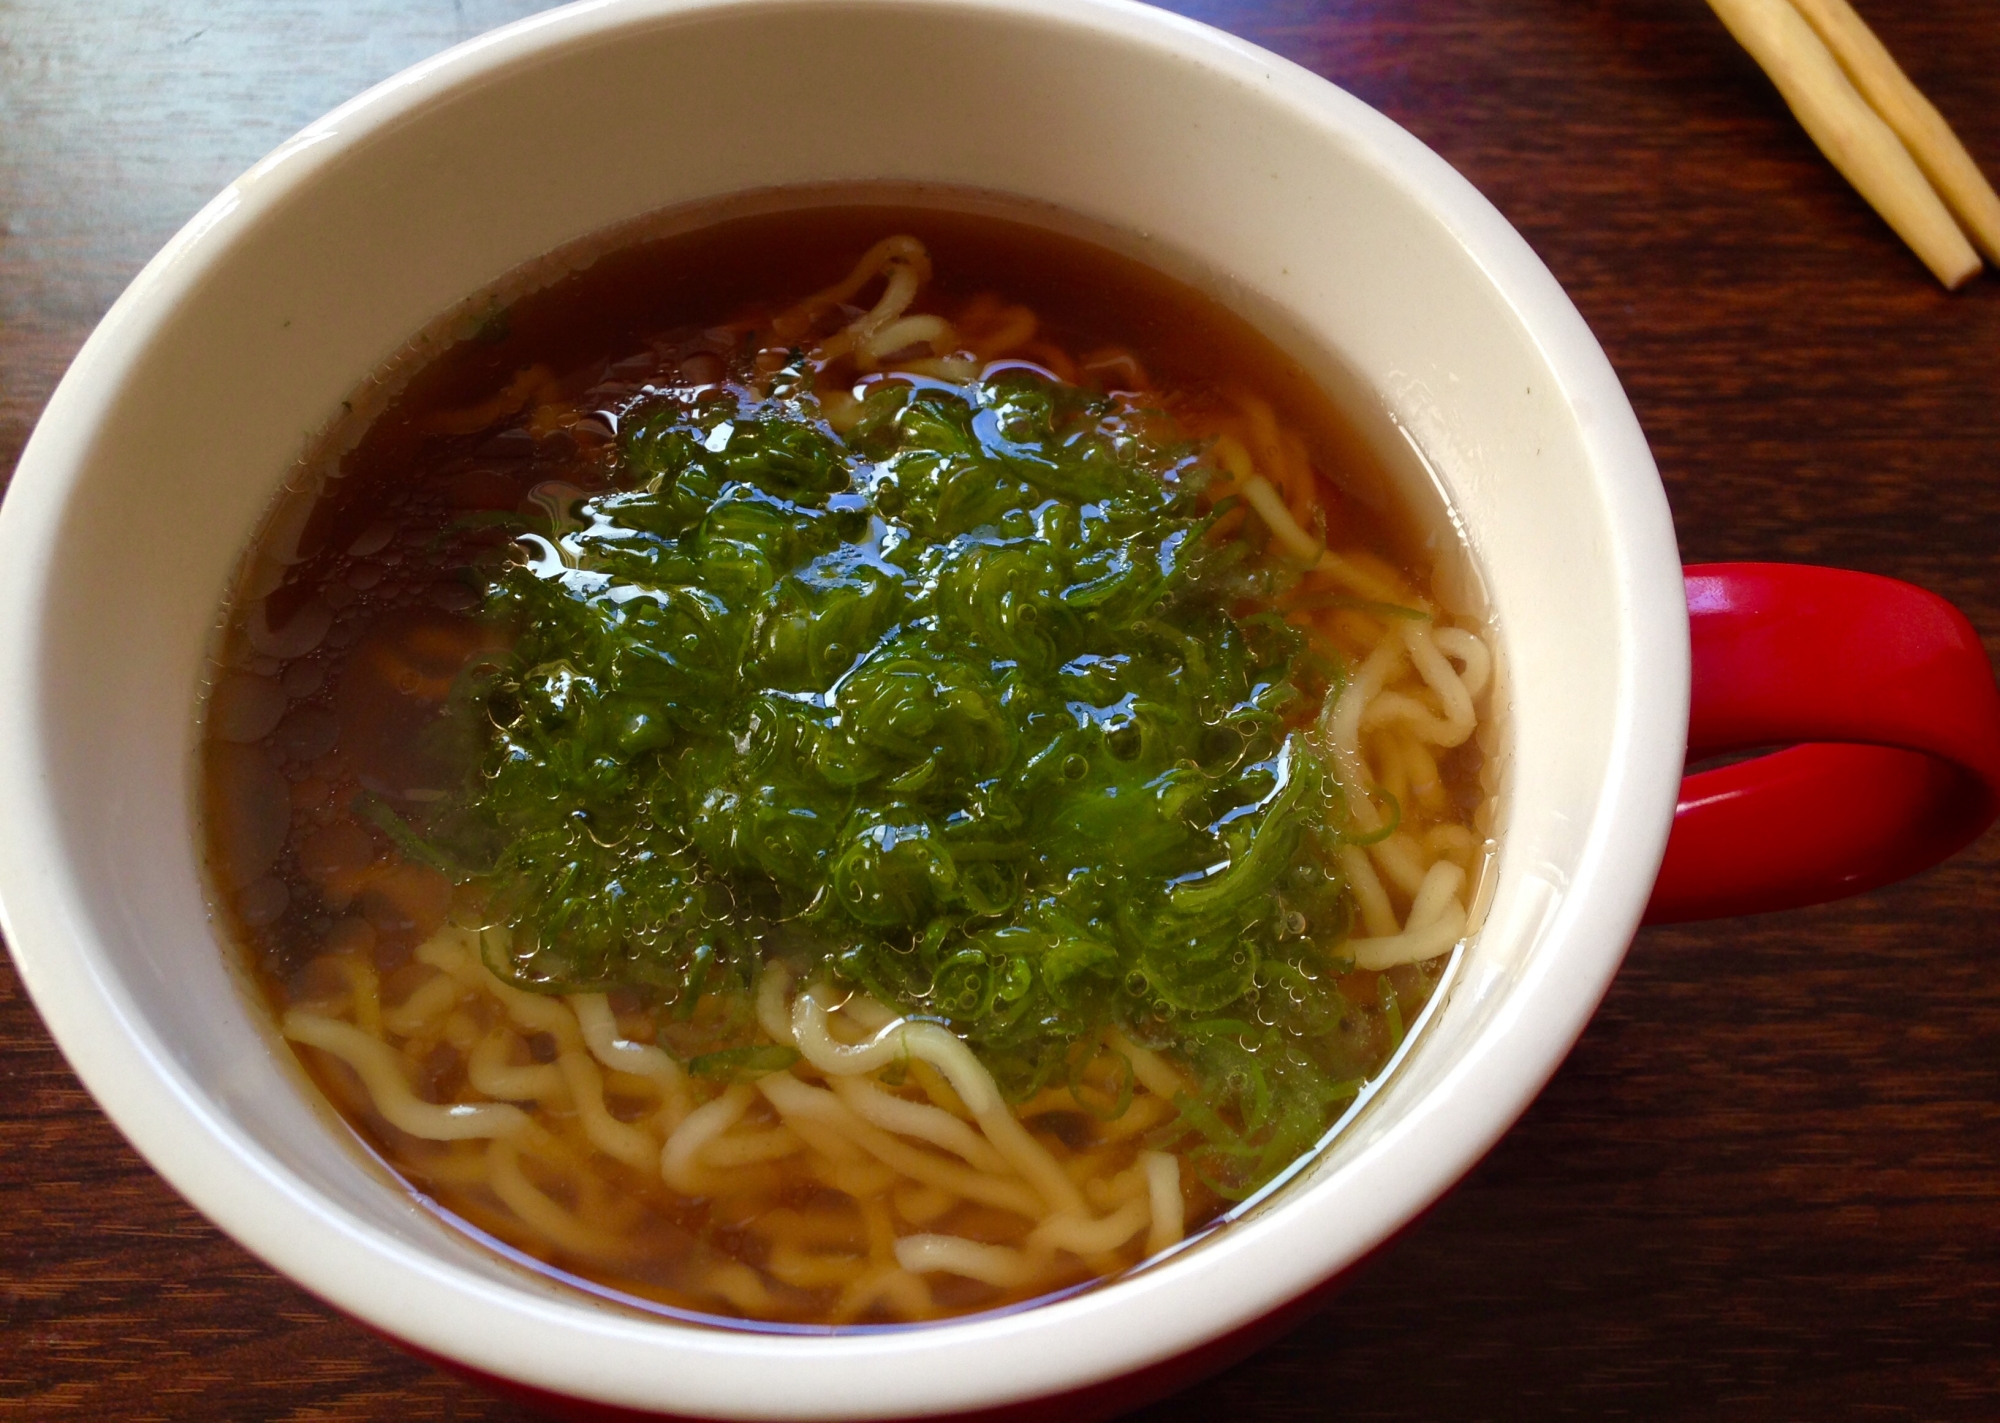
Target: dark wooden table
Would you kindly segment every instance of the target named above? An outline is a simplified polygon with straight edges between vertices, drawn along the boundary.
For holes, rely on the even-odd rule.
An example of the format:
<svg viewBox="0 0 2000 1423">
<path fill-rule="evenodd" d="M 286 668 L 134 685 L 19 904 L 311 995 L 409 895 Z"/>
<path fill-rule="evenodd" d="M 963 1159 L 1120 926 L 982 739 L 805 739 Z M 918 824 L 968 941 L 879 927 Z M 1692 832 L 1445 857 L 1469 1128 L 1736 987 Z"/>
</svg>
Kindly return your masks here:
<svg viewBox="0 0 2000 1423">
<path fill-rule="evenodd" d="M 1538 1103 L 1457 1192 L 1328 1312 L 1234 1371 L 1135 1416 L 1145 1419 L 2000 1418 L 2000 838 L 1913 882 L 1832 907 L 1641 934 L 1594 1024 Z M 1409 127 L 1478 184 L 1541 252 L 1608 349 L 1659 456 L 1687 559 L 1808 559 L 1901 576 L 1952 597 L 2000 651 L 2000 275 L 1947 296 L 1823 162 L 1700 0 L 1193 0 L 1180 8 L 1309 65 Z M 141 263 L 216 189 L 304 122 L 411 61 L 536 7 L 531 0 L 0 0 L 0 469 L 10 470 L 43 402 L 86 333 Z M 522 1419 L 530 1415 L 435 1373 L 338 1317 L 222 1238 L 150 1173 L 83 1093 L 0 960 L 0 1415 L 25 1418 Z M 1991 0 L 1862 0 L 1881 34 L 1991 172 L 2000 174 L 2000 11 Z"/>
</svg>

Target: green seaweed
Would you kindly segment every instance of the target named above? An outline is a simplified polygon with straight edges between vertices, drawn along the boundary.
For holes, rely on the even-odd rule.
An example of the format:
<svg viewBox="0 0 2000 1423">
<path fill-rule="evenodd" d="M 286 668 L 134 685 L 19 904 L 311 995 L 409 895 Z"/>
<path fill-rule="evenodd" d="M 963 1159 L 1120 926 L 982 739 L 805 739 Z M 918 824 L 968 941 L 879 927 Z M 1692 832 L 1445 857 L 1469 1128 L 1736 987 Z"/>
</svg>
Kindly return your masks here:
<svg viewBox="0 0 2000 1423">
<path fill-rule="evenodd" d="M 681 1019 L 709 995 L 746 996 L 769 958 L 863 988 L 901 1011 L 941 1019 L 974 1046 L 1010 1095 L 1075 1079 L 1106 1026 L 1179 1056 L 1201 1084 L 1170 1131 L 1202 1137 L 1201 1170 L 1224 1195 L 1241 1196 L 1307 1149 L 1378 1061 L 1359 1057 L 1339 983 L 1352 899 L 1325 849 L 1347 833 L 1344 800 L 1300 729 L 1340 675 L 1279 617 L 1249 616 L 1296 576 L 1213 532 L 1200 453 L 1161 412 L 1015 370 L 963 386 L 910 378 L 874 381 L 844 437 L 822 419 L 801 362 L 769 382 L 646 394 L 621 413 L 617 482 L 578 503 L 569 528 L 521 535 L 520 558 L 493 576 L 485 607 L 513 641 L 466 702 L 487 737 L 482 764 L 450 811 L 501 849 L 471 884 L 515 930 L 498 972 L 541 992 L 632 988 Z M 731 1048 L 695 1060 L 696 1073 L 737 1079 L 776 1060 L 763 1049 Z"/>
</svg>

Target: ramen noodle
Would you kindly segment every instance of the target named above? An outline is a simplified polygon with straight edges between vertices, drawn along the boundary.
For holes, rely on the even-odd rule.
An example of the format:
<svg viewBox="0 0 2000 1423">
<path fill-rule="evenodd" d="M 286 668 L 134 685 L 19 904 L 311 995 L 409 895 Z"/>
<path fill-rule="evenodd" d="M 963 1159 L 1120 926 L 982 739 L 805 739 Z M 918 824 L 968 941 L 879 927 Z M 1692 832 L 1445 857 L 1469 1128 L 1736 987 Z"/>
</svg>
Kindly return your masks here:
<svg viewBox="0 0 2000 1423">
<path fill-rule="evenodd" d="M 643 1306 L 782 1327 L 896 1325 L 1012 1305 L 1120 1274 L 1198 1234 L 1310 1152 L 1394 1055 L 1462 937 L 1491 846 L 1493 655 L 1473 609 L 1446 605 L 1429 565 L 1463 551 L 1421 544 L 1361 442 L 1275 349 L 1213 303 L 1108 251 L 991 216 L 851 205 L 779 212 L 611 246 L 570 272 L 524 279 L 360 390 L 260 534 L 229 607 L 204 725 L 206 830 L 218 896 L 303 1066 L 365 1141 L 431 1206 L 535 1266 Z"/>
</svg>

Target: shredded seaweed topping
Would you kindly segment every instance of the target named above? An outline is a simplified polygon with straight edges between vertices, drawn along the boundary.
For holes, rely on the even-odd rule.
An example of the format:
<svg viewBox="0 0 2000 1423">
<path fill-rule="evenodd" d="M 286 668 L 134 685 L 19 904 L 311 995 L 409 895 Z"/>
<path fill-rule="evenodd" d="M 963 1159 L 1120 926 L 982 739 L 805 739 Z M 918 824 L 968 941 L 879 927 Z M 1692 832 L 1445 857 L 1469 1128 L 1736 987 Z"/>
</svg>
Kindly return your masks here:
<svg viewBox="0 0 2000 1423">
<path fill-rule="evenodd" d="M 1378 1060 L 1357 1061 L 1340 984 L 1352 901 L 1334 866 L 1346 818 L 1337 787 L 1300 731 L 1339 675 L 1280 616 L 1257 615 L 1294 575 L 1212 531 L 1199 455 L 1161 411 L 1012 368 L 963 385 L 905 376 L 871 381 L 837 434 L 815 400 L 803 360 L 768 380 L 648 392 L 619 414 L 619 474 L 612 489 L 578 501 L 491 581 L 486 611 L 510 630 L 512 651 L 473 683 L 467 707 L 491 726 L 481 773 L 452 809 L 453 853 L 490 917 L 514 930 L 492 967 L 519 986 L 551 992 L 626 988 L 685 1018 L 709 994 L 742 1001 L 771 957 L 950 1025 L 1018 1099 L 1071 1077 L 1108 1027 L 1176 1054 L 1194 1079 L 1172 1134 L 1200 1133 L 1197 1167 L 1218 1191 L 1238 1197 L 1307 1150 Z M 780 1049 L 742 1046 L 695 1059 L 697 1074 L 729 1078 L 764 1067 Z"/>
</svg>

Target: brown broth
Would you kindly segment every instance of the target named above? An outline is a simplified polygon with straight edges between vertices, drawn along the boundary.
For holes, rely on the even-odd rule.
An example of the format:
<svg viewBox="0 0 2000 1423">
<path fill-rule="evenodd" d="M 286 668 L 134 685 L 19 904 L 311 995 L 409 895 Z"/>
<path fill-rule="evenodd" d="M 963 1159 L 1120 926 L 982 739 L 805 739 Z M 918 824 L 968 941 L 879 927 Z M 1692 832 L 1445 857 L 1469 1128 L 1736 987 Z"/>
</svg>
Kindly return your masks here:
<svg viewBox="0 0 2000 1423">
<path fill-rule="evenodd" d="M 274 1009 L 364 998 L 393 1011 L 437 972 L 412 956 L 451 915 L 454 886 L 354 807 L 364 794 L 413 800 L 444 793 L 464 754 L 441 739 L 443 692 L 495 634 L 472 617 L 481 596 L 465 559 L 508 533 L 478 527 L 481 513 L 518 510 L 549 480 L 597 490 L 608 478 L 609 429 L 591 420 L 536 428 L 535 404 L 552 392 L 585 413 L 628 396 L 671 365 L 700 361 L 703 330 L 750 312 L 768 312 L 839 279 L 861 251 L 886 233 L 910 232 L 927 246 L 936 273 L 914 310 L 954 314 L 987 292 L 1037 312 L 1044 364 L 1123 349 L 1185 413 L 1226 409 L 1229 390 L 1259 391 L 1304 443 L 1327 527 L 1416 590 L 1431 586 L 1417 515 L 1379 502 L 1391 485 L 1363 438 L 1296 363 L 1219 303 L 1116 252 L 1026 223 L 932 207 L 855 204 L 761 213 L 670 235 L 628 240 L 583 265 L 562 253 L 511 283 L 522 297 L 462 315 L 440 354 L 409 354 L 354 398 L 359 412 L 329 432 L 303 462 L 310 497 L 280 508 L 247 563 L 221 642 L 203 739 L 208 858 L 228 935 L 243 947 Z M 541 1114 L 566 1170 L 526 1169 L 537 1190 L 619 1240 L 616 1249 L 556 1241 L 524 1224 L 481 1172 L 472 1143 L 423 1141 L 392 1126 L 353 1070 L 327 1053 L 299 1050 L 314 1080 L 371 1147 L 437 1209 L 586 1287 L 653 1308 L 812 1325 L 893 1322 L 879 1305 L 841 1314 L 842 1291 L 791 1256 L 863 1258 L 882 1230 L 922 1227 L 1002 1246 L 1020 1241 L 1028 1223 L 986 1205 L 893 1199 L 895 1218 L 785 1157 L 729 1198 L 690 1198 L 602 1154 L 558 1112 Z M 1037 1138 L 1060 1159 L 1106 1181 L 1133 1167 L 1142 1137 L 1119 1136 L 1073 1102 L 1035 1100 L 1020 1109 Z M 473 998 L 445 1037 L 404 1036 L 401 1056 L 422 1101 L 467 1101 L 468 1043 L 505 1016 L 495 1000 Z M 1377 1038 L 1378 1060 L 1436 987 L 1442 960 L 1354 975 L 1355 1032 Z M 1129 1249 L 1086 1257 L 1014 1290 L 947 1274 L 931 1287 L 937 1315 L 1004 1307 L 1127 1269 L 1139 1259 Z M 1420 805 L 1405 774 L 1411 827 L 1464 826 L 1487 793 L 1474 741 L 1437 756 L 1438 785 Z M 553 373 L 549 392 L 475 435 L 438 438 L 455 413 L 481 406 L 535 365 Z M 730 1025 L 664 1022 L 614 997 L 621 1034 L 686 1054 Z M 793 1276 L 760 1307 L 689 1282 L 730 1263 Z M 1183 1177 L 1189 1232 L 1217 1219 L 1227 1203 Z M 605 1096 L 614 1116 L 637 1121 L 651 1108 L 645 1092 L 614 1079 Z M 555 1047 L 526 1034 L 508 1067 L 548 1066 Z M 770 1106 L 756 1104 L 738 1129 L 777 1128 Z M 910 1099 L 951 1102 L 932 1082 L 905 1085 Z M 1329 638 L 1363 636 L 1344 624 L 1327 614 Z"/>
</svg>

